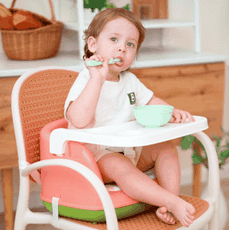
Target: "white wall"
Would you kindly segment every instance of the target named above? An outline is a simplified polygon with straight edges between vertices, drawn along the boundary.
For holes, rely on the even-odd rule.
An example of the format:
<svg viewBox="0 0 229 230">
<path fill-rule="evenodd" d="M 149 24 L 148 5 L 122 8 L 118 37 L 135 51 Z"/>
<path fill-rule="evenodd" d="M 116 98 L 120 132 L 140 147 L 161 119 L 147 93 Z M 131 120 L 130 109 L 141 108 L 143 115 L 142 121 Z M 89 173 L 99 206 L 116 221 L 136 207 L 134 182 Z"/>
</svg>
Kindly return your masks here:
<svg viewBox="0 0 229 230">
<path fill-rule="evenodd" d="M 201 39 L 201 47 L 202 52 L 209 52 L 219 54 L 224 54 L 229 56 L 229 1 L 223 0 L 200 0 L 200 17 Z M 180 45 L 186 47 L 193 48 L 193 33 L 192 29 L 178 28 L 180 29 L 170 29 L 167 34 L 168 36 L 167 40 L 170 41 L 167 43 L 174 45 Z M 191 17 L 190 13 L 187 11 L 188 7 L 185 7 L 184 3 L 191 2 L 188 0 L 181 1 L 177 0 L 171 0 L 174 2 L 182 2 L 184 4 L 179 4 L 185 14 L 179 15 L 183 18 L 190 19 Z M 174 16 L 173 13 L 175 10 L 170 12 L 171 16 Z M 174 5 L 170 7 L 174 8 Z"/>
<path fill-rule="evenodd" d="M 219 54 L 225 54 L 229 56 L 229 1 L 221 0 L 200 0 L 201 28 L 201 43 L 203 52 L 211 52 Z M 166 30 L 166 39 L 168 44 L 173 45 L 178 45 L 193 49 L 193 33 L 192 29 L 187 29 L 181 28 L 179 29 L 172 29 Z M 170 17 L 192 19 L 192 13 L 190 10 L 191 0 L 169 0 Z M 51 17 L 48 0 L 35 0 L 29 1 L 21 0 L 17 0 L 16 7 L 30 10 L 43 15 L 49 18 Z M 182 172 L 182 183 L 192 183 L 192 170 L 191 153 L 187 151 L 185 152 L 179 150 Z M 67 20 L 72 18 L 76 18 L 76 13 L 71 9 L 75 6 L 74 0 L 61 0 L 61 9 L 60 16 L 62 20 Z M 66 31 L 65 29 L 61 48 L 62 50 L 77 49 L 77 33 L 72 31 Z M 151 30 L 147 32 L 148 35 L 144 46 L 153 45 L 157 44 L 156 42 L 157 38 L 161 36 L 161 30 Z M 32 191 L 32 196 L 30 205 L 31 207 L 40 206 L 41 202 L 38 196 L 39 194 L 39 186 L 32 184 L 31 193 Z M 18 169 L 14 169 L 14 209 L 17 204 L 18 189 L 19 185 L 18 180 Z M 221 171 L 221 179 L 229 175 L 229 167 L 226 167 L 226 170 Z M 10 8 L 11 1 L 12 0 L 0 0 L 1 3 Z M 0 189 L 0 212 L 3 212 L 2 190 Z M 115 1 L 119 3 L 124 2 L 124 0 L 109 0 L 115 3 Z M 203 167 L 203 174 L 204 172 L 203 180 L 205 180 L 206 171 Z M 151 35 L 154 34 L 154 39 L 149 39 L 149 35 Z M 1 45 L 0 47 L 0 52 L 3 52 Z M 0 181 L 0 187 L 1 189 L 1 179 Z M 125 0 L 126 3 L 130 0 Z M 176 11 L 176 13 L 172 13 Z"/>
</svg>

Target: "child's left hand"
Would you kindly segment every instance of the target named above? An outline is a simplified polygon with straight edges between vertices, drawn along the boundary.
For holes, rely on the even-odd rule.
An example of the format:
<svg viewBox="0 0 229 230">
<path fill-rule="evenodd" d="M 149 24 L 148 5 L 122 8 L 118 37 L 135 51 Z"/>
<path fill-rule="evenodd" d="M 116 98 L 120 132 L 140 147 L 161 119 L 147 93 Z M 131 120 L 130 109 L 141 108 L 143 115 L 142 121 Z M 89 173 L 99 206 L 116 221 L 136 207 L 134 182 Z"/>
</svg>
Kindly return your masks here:
<svg viewBox="0 0 229 230">
<path fill-rule="evenodd" d="M 174 108 L 173 114 L 170 120 L 170 122 L 175 123 L 184 123 L 188 117 L 189 121 L 190 122 L 195 122 L 195 119 L 194 118 L 189 112 Z"/>
</svg>

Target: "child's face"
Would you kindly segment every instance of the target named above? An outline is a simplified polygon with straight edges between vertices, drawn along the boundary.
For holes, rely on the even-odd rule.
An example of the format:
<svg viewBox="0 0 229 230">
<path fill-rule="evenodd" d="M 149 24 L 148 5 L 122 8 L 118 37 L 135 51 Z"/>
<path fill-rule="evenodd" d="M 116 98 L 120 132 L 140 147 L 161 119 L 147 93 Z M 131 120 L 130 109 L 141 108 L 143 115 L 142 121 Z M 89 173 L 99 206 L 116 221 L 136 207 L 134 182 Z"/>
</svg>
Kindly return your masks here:
<svg viewBox="0 0 229 230">
<path fill-rule="evenodd" d="M 120 58 L 123 62 L 117 62 L 113 65 L 109 65 L 109 69 L 118 72 L 124 71 L 130 67 L 134 59 L 137 49 L 139 37 L 139 33 L 135 25 L 128 21 L 127 19 L 121 17 L 111 21 L 106 24 L 96 40 L 95 39 L 94 50 L 96 55 L 100 55 L 103 59 Z"/>
</svg>

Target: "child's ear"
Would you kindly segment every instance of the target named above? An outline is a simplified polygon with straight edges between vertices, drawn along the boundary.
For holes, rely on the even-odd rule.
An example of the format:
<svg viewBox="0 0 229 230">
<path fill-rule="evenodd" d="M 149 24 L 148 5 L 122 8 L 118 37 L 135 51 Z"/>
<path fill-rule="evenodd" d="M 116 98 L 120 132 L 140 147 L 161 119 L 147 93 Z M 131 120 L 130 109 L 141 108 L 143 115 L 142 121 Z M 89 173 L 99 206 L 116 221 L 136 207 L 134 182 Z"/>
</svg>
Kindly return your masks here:
<svg viewBox="0 0 229 230">
<path fill-rule="evenodd" d="M 87 44 L 88 44 L 88 48 L 90 52 L 95 53 L 96 51 L 96 39 L 92 36 L 91 35 L 88 39 Z"/>
</svg>

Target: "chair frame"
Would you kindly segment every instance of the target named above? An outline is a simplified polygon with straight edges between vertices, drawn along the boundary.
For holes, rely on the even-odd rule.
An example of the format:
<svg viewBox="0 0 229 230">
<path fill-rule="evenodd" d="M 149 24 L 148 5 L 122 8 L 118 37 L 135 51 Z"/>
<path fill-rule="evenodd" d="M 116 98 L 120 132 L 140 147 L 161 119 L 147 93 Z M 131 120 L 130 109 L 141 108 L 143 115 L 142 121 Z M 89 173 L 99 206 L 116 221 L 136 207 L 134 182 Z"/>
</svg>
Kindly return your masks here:
<svg viewBox="0 0 229 230">
<path fill-rule="evenodd" d="M 99 196 L 103 205 L 106 217 L 107 228 L 110 230 L 118 230 L 118 223 L 113 205 L 110 196 L 101 180 L 89 169 L 82 164 L 69 160 L 64 159 L 48 160 L 39 161 L 32 164 L 29 164 L 26 160 L 26 153 L 22 128 L 18 96 L 20 92 L 20 88 L 24 81 L 32 74 L 46 70 L 65 70 L 74 71 L 63 67 L 53 67 L 44 67 L 35 69 L 21 76 L 15 84 L 12 94 L 12 109 L 13 121 L 16 139 L 19 160 L 20 184 L 19 196 L 14 229 L 17 230 L 24 230 L 28 224 L 52 224 L 54 227 L 64 229 L 96 229 L 77 224 L 60 217 L 57 215 L 50 213 L 38 213 L 32 212 L 29 208 L 29 195 L 30 181 L 29 174 L 37 169 L 53 165 L 61 165 L 72 169 L 80 173 L 93 185 Z M 193 134 L 197 139 L 199 139 L 205 148 L 208 157 L 209 165 L 208 183 L 209 195 L 206 199 L 211 206 L 207 212 L 200 217 L 188 228 L 181 227 L 180 230 L 185 229 L 198 229 L 204 226 L 210 220 L 209 229 L 211 230 L 215 230 L 219 229 L 219 196 L 220 184 L 219 175 L 218 160 L 214 145 L 209 137 L 201 131 Z M 202 223 L 203 219 L 207 220 L 204 224 Z"/>
</svg>

